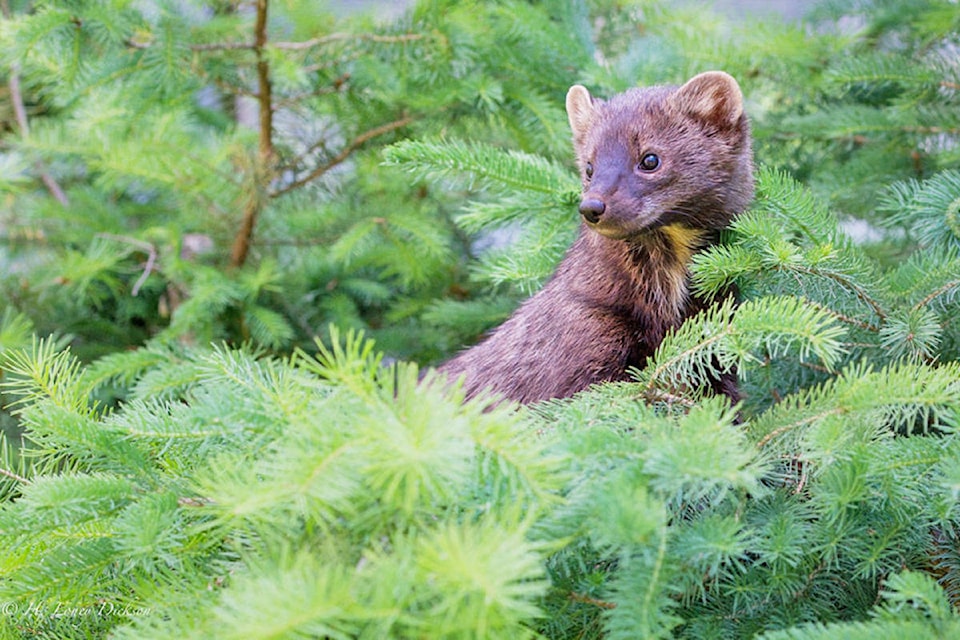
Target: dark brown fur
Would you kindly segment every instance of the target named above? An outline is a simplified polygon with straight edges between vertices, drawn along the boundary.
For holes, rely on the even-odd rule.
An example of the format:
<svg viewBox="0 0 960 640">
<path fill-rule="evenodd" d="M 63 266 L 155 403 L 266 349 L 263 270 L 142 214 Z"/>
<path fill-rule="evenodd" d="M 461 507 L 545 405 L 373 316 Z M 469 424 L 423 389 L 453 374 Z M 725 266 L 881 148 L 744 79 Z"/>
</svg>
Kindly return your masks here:
<svg viewBox="0 0 960 640">
<path fill-rule="evenodd" d="M 669 331 L 707 305 L 689 292 L 687 266 L 691 255 L 716 239 L 717 232 L 748 206 L 753 190 L 749 125 L 743 110 L 740 90 L 733 78 L 719 71 L 700 74 L 682 86 L 633 89 L 603 102 L 592 98 L 584 87 L 573 86 L 567 96 L 567 110 L 584 187 L 580 210 L 584 218 L 579 235 L 550 281 L 485 340 L 439 367 L 452 379 L 462 376 L 469 397 L 485 389 L 523 403 L 569 396 L 597 382 L 629 379 L 628 367 L 642 367 Z M 715 389 L 736 398 L 736 386 L 730 378 L 714 382 Z M 653 172 L 638 166 L 647 154 L 657 154 L 660 164 Z"/>
</svg>

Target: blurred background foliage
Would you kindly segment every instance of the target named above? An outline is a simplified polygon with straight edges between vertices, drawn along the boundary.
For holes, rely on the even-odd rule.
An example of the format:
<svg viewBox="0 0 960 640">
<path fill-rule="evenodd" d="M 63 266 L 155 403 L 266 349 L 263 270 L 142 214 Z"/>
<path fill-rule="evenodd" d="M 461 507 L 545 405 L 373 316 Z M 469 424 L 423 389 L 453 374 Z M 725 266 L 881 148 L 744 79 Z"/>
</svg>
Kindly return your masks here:
<svg viewBox="0 0 960 640">
<path fill-rule="evenodd" d="M 720 14 L 703 5 L 635 0 L 420 0 L 401 11 L 348 13 L 308 0 L 221 2 L 102 0 L 1 1 L 0 34 L 0 351 L 5 431 L 18 437 L 0 439 L 0 602 L 151 607 L 140 615 L 0 619 L 0 631 L 21 637 L 399 637 L 950 637 L 959 628 L 958 427 L 960 400 L 960 8 L 952 0 L 827 0 L 797 20 Z M 759 180 L 756 203 L 693 267 L 693 285 L 706 294 L 736 281 L 744 303 L 717 307 L 670 336 L 634 384 L 611 385 L 524 411 L 461 402 L 396 361 L 437 362 L 499 322 L 547 278 L 577 230 L 577 190 L 562 96 L 576 82 L 602 97 L 640 84 L 679 83 L 706 69 L 724 69 L 741 81 L 753 127 Z M 697 379 L 717 365 L 736 365 L 747 399 L 739 412 L 698 394 Z"/>
<path fill-rule="evenodd" d="M 27 318 L 38 332 L 66 335 L 84 360 L 154 341 L 254 343 L 278 352 L 308 343 L 330 325 L 365 329 L 393 357 L 433 363 L 495 324 L 548 275 L 577 226 L 573 197 L 538 199 L 515 193 L 528 214 L 508 220 L 495 189 L 475 174 L 442 176 L 385 165 L 382 148 L 400 140 L 463 141 L 532 154 L 570 170 L 573 158 L 561 99 L 571 83 L 582 82 L 601 97 L 637 85 L 677 83 L 706 68 L 723 68 L 741 80 L 754 126 L 758 163 L 781 169 L 808 186 L 881 258 L 897 261 L 923 240 L 896 222 L 908 186 L 891 195 L 885 186 L 899 180 L 923 180 L 957 166 L 956 9 L 951 2 L 832 2 L 821 4 L 801 21 L 722 16 L 700 5 L 624 1 L 446 2 L 419 2 L 398 15 L 340 14 L 313 3 L 71 2 L 6 2 L 2 27 L 5 87 L 0 104 L 0 255 L 4 309 Z"/>
</svg>

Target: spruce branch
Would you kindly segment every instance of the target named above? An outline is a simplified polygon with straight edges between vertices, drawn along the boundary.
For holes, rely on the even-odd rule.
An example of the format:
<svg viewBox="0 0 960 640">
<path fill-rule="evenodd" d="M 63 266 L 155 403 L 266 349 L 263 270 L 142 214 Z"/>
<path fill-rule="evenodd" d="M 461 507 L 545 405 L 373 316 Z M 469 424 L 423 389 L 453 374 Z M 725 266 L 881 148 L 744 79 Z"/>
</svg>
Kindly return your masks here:
<svg viewBox="0 0 960 640">
<path fill-rule="evenodd" d="M 660 534 L 652 574 L 650 578 L 648 587 L 643 596 L 644 605 L 641 610 L 645 612 L 646 619 L 643 623 L 643 627 L 649 629 L 655 626 L 647 613 L 653 610 L 654 604 L 659 590 L 663 588 L 659 583 L 660 575 L 664 570 L 664 566 L 667 555 L 667 538 L 668 536 L 667 527 L 660 527 Z"/>
<path fill-rule="evenodd" d="M 729 298 L 717 307 L 700 313 L 666 336 L 645 369 L 636 374 L 648 394 L 658 388 L 679 389 L 702 384 L 709 375 L 736 369 L 744 376 L 753 364 L 776 358 L 796 348 L 801 362 L 812 353 L 828 368 L 833 368 L 843 351 L 840 339 L 845 333 L 844 328 L 836 324 L 832 315 L 796 297 L 783 296 L 749 300 L 737 308 Z M 760 350 L 766 354 L 765 359 L 757 358 Z"/>
<path fill-rule="evenodd" d="M 924 247 L 956 247 L 960 238 L 960 223 L 957 218 L 960 207 L 960 170 L 944 170 L 922 181 L 913 179 L 895 183 L 889 187 L 880 205 L 891 215 L 884 221 L 887 227 L 904 226 Z"/>
<path fill-rule="evenodd" d="M 912 310 L 917 311 L 926 306 L 936 298 L 960 287 L 960 279 L 955 279 L 944 284 L 927 295 L 913 306 Z"/>
<path fill-rule="evenodd" d="M 28 138 L 30 134 L 29 122 L 27 117 L 20 86 L 20 77 L 18 65 L 13 63 L 9 72 L 8 86 L 10 94 L 10 100 L 13 107 L 16 121 L 20 129 L 23 138 Z M 69 206 L 69 201 L 63 189 L 52 175 L 42 167 L 38 160 L 34 165 L 38 172 L 43 183 L 52 196 L 64 207 Z M 10 19 L 9 7 L 4 2 L 3 13 L 5 19 Z"/>
<path fill-rule="evenodd" d="M 587 604 L 601 609 L 605 609 L 609 610 L 617 607 L 616 603 L 591 597 L 587 595 L 575 592 L 570 592 L 568 596 L 571 601 Z"/>
<path fill-rule="evenodd" d="M 539 155 L 510 150 L 506 151 L 484 143 L 450 140 L 435 141 L 403 141 L 390 146 L 384 151 L 385 163 L 392 166 L 401 166 L 409 172 L 425 172 L 439 179 L 453 178 L 463 180 L 471 187 L 477 186 L 501 190 L 530 191 L 556 196 L 562 200 L 571 199 L 570 194 L 579 193 L 580 187 L 579 182 L 573 173 L 558 163 Z"/>
<path fill-rule="evenodd" d="M 255 51 L 257 47 L 256 42 L 223 42 L 219 43 L 202 43 L 190 45 L 190 50 L 199 52 L 212 51 L 250 50 Z M 130 41 L 129 45 L 138 48 L 147 48 L 151 46 L 151 43 L 143 43 Z"/>
<path fill-rule="evenodd" d="M 727 328 L 721 333 L 717 333 L 667 358 L 656 358 L 658 364 L 644 377 L 648 380 L 644 391 L 648 394 L 652 394 L 657 386 L 662 384 L 661 379 L 671 369 L 701 353 L 713 353 L 715 345 L 734 333 L 731 328 Z"/>
<path fill-rule="evenodd" d="M 30 480 L 24 477 L 19 475 L 14 472 L 4 468 L 0 467 L 0 474 L 6 477 L 14 480 L 21 484 L 26 485 L 30 485 Z"/>
<path fill-rule="evenodd" d="M 425 33 L 409 33 L 394 35 L 389 35 L 369 33 L 350 33 L 344 32 L 330 34 L 299 42 L 279 42 L 272 44 L 275 48 L 287 50 L 302 50 L 348 40 L 367 41 L 371 42 L 392 44 L 397 43 L 402 44 L 422 40 L 428 37 Z"/>
<path fill-rule="evenodd" d="M 281 50 L 298 51 L 324 46 L 332 43 L 352 40 L 391 44 L 395 43 L 402 44 L 422 40 L 429 37 L 425 34 L 415 33 L 392 35 L 369 33 L 335 33 L 306 40 L 293 42 L 281 41 L 271 43 L 269 47 Z M 190 45 L 190 50 L 199 52 L 216 51 L 245 50 L 256 51 L 259 45 L 255 42 L 237 42 L 203 43 Z M 151 46 L 150 42 L 139 42 L 130 40 L 128 46 L 143 49 Z"/>
<path fill-rule="evenodd" d="M 55 406 L 88 415 L 92 412 L 89 406 L 87 397 L 79 382 L 81 364 L 68 349 L 61 349 L 56 339 L 38 339 L 34 336 L 31 345 L 27 348 L 4 353 L 2 362 L 5 370 L 9 375 L 0 385 L 5 391 L 19 397 L 8 406 L 17 407 L 16 412 L 24 410 L 27 406 L 49 398 Z"/>
<path fill-rule="evenodd" d="M 877 300 L 870 296 L 864 288 L 856 283 L 847 275 L 828 269 L 823 269 L 815 267 L 808 267 L 797 264 L 792 264 L 783 266 L 784 271 L 792 271 L 808 275 L 822 277 L 833 281 L 837 283 L 842 287 L 852 292 L 859 299 L 871 307 L 876 315 L 881 321 L 885 320 L 888 314 Z"/>
<path fill-rule="evenodd" d="M 138 295 L 140 289 L 154 269 L 158 255 L 157 254 L 156 248 L 153 244 L 130 237 L 106 233 L 100 233 L 96 235 L 98 237 L 124 243 L 129 244 L 142 250 L 147 254 L 147 259 L 142 273 L 135 283 L 131 290 L 131 295 L 135 297 Z"/>
<path fill-rule="evenodd" d="M 949 409 L 960 401 L 960 368 L 953 362 L 936 367 L 921 363 L 902 361 L 878 370 L 865 363 L 845 368 L 838 377 L 828 380 L 821 385 L 790 396 L 757 418 L 751 425 L 751 429 L 758 437 L 758 447 L 763 448 L 787 434 L 804 431 L 804 427 L 819 424 L 832 416 L 844 416 L 851 421 L 858 415 L 873 416 L 873 423 L 913 431 L 918 425 L 925 431 L 941 417 L 949 422 Z"/>
<path fill-rule="evenodd" d="M 359 396 L 372 397 L 374 393 L 381 363 L 383 359 L 383 353 L 375 350 L 375 342 L 365 337 L 364 332 L 348 329 L 341 344 L 340 330 L 334 325 L 330 325 L 329 330 L 331 346 L 327 347 L 319 338 L 314 339 L 319 354 L 314 358 L 301 349 L 297 350 L 295 356 L 299 366 L 323 378 L 344 386 Z"/>
<path fill-rule="evenodd" d="M 853 318 L 833 309 L 806 298 L 807 302 L 816 308 L 830 314 L 838 320 L 844 323 L 875 333 L 880 331 L 880 326 Z"/>
<path fill-rule="evenodd" d="M 378 137 L 411 124 L 415 119 L 411 116 L 405 115 L 399 119 L 377 126 L 358 135 L 346 145 L 331 159 L 312 170 L 304 177 L 286 184 L 270 193 L 270 197 L 278 197 L 301 187 L 317 179 L 348 159 L 350 155 L 374 138 Z"/>
<path fill-rule="evenodd" d="M 692 399 L 681 395 L 673 394 L 658 388 L 651 388 L 648 386 L 644 391 L 644 397 L 649 402 L 661 402 L 667 405 L 679 405 L 683 407 L 687 410 L 696 406 L 696 402 Z"/>
<path fill-rule="evenodd" d="M 274 107 L 278 110 L 291 105 L 297 105 L 301 103 L 306 99 L 336 93 L 342 90 L 352 76 L 349 72 L 344 72 L 327 86 L 318 87 L 309 91 L 287 96 L 274 102 Z M 303 154 L 296 160 L 290 164 L 296 165 L 302 160 L 304 156 L 308 155 L 317 149 L 325 141 L 319 141 Z"/>
</svg>

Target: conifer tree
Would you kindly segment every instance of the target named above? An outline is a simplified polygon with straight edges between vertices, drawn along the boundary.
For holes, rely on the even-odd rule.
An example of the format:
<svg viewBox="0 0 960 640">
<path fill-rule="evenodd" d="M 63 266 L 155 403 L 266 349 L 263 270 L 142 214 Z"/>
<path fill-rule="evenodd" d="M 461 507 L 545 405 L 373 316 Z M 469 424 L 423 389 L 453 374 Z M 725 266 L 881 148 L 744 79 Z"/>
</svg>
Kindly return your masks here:
<svg viewBox="0 0 960 640">
<path fill-rule="evenodd" d="M 587 33 L 571 47 L 569 33 L 584 30 L 581 9 L 553 4 L 428 2 L 391 23 L 364 16 L 336 18 L 310 2 L 197 3 L 190 12 L 175 4 L 50 2 L 12 4 L 2 25 L 7 86 L 0 185 L 16 199 L 3 204 L 4 262 L 22 274 L 3 283 L 8 304 L 31 318 L 41 331 L 70 331 L 77 352 L 89 358 L 119 347 L 155 340 L 205 344 L 211 340 L 248 341 L 276 350 L 307 344 L 330 323 L 372 330 L 395 355 L 434 358 L 447 346 L 443 334 L 416 331 L 424 306 L 454 286 L 466 244 L 449 217 L 449 196 L 380 166 L 378 147 L 401 136 L 463 135 L 543 153 L 565 153 L 565 121 L 555 96 L 568 85 L 579 60 L 587 58 Z"/>
<path fill-rule="evenodd" d="M 803 25 L 729 23 L 708 12 L 640 3 L 421 3 L 394 24 L 336 23 L 273 4 L 263 33 L 254 7 L 216 7 L 194 18 L 127 5 L 115 17 L 94 3 L 42 4 L 3 25 L 14 49 L 7 62 L 32 126 L 5 147 L 3 187 L 15 193 L 9 245 L 31 259 L 0 315 L 0 388 L 23 433 L 0 446 L 0 629 L 11 638 L 940 638 L 960 634 L 960 442 L 958 165 L 956 115 L 960 10 L 950 1 L 871 0 L 825 4 Z M 559 98 L 572 81 L 607 95 L 636 84 L 675 83 L 707 68 L 725 68 L 742 81 L 757 141 L 757 199 L 692 269 L 693 286 L 707 295 L 736 282 L 742 300 L 712 307 L 671 334 L 631 382 L 601 385 L 569 399 L 528 407 L 494 406 L 395 358 L 402 336 L 438 330 L 418 348 L 425 359 L 492 326 L 548 276 L 575 230 L 577 190 Z M 130 295 L 137 284 L 172 315 L 145 328 L 146 346 L 90 358 L 91 327 L 133 312 L 148 294 Z M 234 124 L 237 87 L 255 93 L 266 69 L 275 110 L 270 139 Z M 702 380 L 735 367 L 747 400 L 737 408 L 704 393 Z M 298 122 L 321 129 L 319 139 L 279 133 L 300 91 L 311 94 Z M 68 268 L 56 285 L 73 296 L 39 295 L 33 278 L 52 266 Z M 302 341 L 322 319 L 348 326 L 384 324 L 375 337 L 333 325 L 326 340 Z M 75 311 L 58 336 L 31 314 L 42 308 Z M 229 265 L 242 220 L 254 221 L 243 267 Z M 299 237 L 320 228 L 317 247 L 277 247 L 264 240 Z M 871 235 L 852 239 L 845 226 L 854 216 L 870 223 Z M 92 50 L 120 55 L 98 67 L 85 56 Z M 197 241 L 214 240 L 213 254 L 194 255 Z M 193 101 L 201 85 L 221 102 Z"/>
</svg>

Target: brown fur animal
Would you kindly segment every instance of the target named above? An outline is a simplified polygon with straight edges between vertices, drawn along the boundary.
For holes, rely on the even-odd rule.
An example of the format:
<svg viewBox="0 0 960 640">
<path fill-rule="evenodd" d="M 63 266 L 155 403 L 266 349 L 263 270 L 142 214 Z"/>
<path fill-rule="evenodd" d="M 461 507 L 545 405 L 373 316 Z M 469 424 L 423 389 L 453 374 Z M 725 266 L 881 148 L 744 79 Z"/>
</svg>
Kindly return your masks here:
<svg viewBox="0 0 960 640">
<path fill-rule="evenodd" d="M 628 367 L 642 367 L 670 330 L 707 305 L 689 291 L 688 264 L 692 254 L 715 241 L 719 231 L 748 206 L 753 194 L 751 141 L 740 88 L 729 74 L 715 71 L 698 75 L 679 88 L 666 86 L 633 89 L 605 101 L 592 98 L 587 89 L 576 84 L 567 92 L 566 107 L 583 184 L 581 232 L 550 280 L 486 339 L 438 368 L 451 379 L 463 376 L 468 397 L 486 389 L 522 403 L 569 396 L 595 383 L 629 379 Z M 736 399 L 737 391 L 732 375 L 713 382 L 714 389 Z"/>
</svg>

